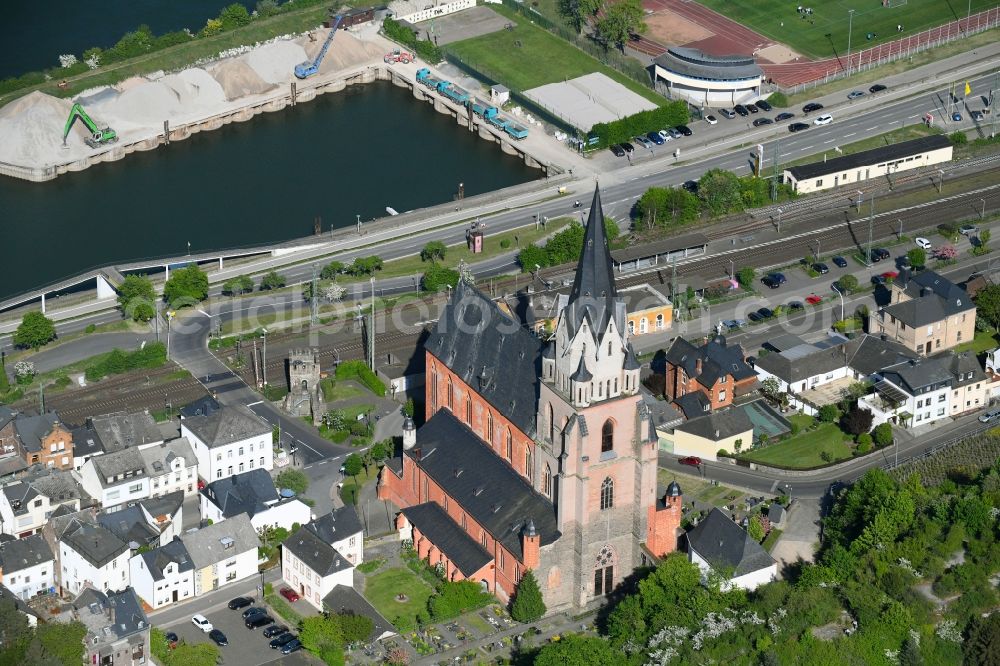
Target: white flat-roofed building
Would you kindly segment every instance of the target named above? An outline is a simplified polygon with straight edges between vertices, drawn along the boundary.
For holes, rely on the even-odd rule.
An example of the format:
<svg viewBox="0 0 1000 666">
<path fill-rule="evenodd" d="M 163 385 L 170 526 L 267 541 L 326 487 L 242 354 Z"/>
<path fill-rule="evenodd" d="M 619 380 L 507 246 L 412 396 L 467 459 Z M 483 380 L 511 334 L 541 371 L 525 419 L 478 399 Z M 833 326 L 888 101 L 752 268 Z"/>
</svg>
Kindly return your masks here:
<svg viewBox="0 0 1000 666">
<path fill-rule="evenodd" d="M 753 56 L 736 55 L 718 56 L 705 53 L 697 49 L 674 46 L 653 60 L 655 76 L 667 84 L 672 94 L 699 106 L 729 106 L 752 101 L 759 97 L 765 76 L 763 70 L 757 65 Z"/>
</svg>

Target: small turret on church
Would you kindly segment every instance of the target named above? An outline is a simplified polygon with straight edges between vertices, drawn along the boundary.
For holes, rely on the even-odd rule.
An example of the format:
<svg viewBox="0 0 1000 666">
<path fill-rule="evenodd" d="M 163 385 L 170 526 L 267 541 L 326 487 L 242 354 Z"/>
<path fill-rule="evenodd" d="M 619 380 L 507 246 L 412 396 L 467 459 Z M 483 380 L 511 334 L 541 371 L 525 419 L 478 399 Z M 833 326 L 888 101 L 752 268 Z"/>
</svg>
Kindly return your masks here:
<svg viewBox="0 0 1000 666">
<path fill-rule="evenodd" d="M 678 535 L 681 525 L 683 502 L 683 496 L 679 484 L 673 480 L 668 486 L 664 496 L 648 509 L 646 548 L 656 557 L 661 558 L 677 550 L 678 544 Z"/>
</svg>

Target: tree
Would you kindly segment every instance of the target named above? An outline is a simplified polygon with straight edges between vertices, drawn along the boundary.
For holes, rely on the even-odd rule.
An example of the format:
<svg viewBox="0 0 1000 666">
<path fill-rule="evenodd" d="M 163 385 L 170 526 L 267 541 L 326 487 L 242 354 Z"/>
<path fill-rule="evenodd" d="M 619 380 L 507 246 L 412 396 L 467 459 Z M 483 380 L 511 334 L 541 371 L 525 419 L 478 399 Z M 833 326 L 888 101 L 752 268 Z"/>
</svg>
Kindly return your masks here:
<svg viewBox="0 0 1000 666">
<path fill-rule="evenodd" d="M 765 531 L 759 514 L 754 514 L 749 520 L 747 528 L 748 535 L 753 539 L 759 543 L 765 538 Z"/>
<path fill-rule="evenodd" d="M 761 389 L 765 396 L 773 400 L 777 399 L 777 397 L 780 391 L 780 383 L 775 377 L 769 377 L 761 382 Z"/>
<path fill-rule="evenodd" d="M 918 638 L 911 634 L 904 640 L 899 657 L 899 662 L 900 666 L 923 666 L 925 662 L 920 650 L 920 646 Z"/>
<path fill-rule="evenodd" d="M 408 398 L 403 408 L 403 411 L 406 416 L 413 418 L 415 414 L 415 403 L 412 397 Z"/>
<path fill-rule="evenodd" d="M 421 283 L 424 290 L 433 292 L 437 292 L 443 290 L 447 287 L 453 288 L 457 285 L 460 275 L 458 271 L 441 266 L 435 264 L 428 268 L 424 273 L 421 279 Z"/>
<path fill-rule="evenodd" d="M 301 622 L 301 629 L 299 633 L 299 639 L 307 650 L 318 656 L 326 663 L 343 663 L 341 652 L 344 640 L 339 624 L 333 619 L 320 615 L 321 616 L 306 617 Z"/>
<path fill-rule="evenodd" d="M 226 7 L 220 12 L 219 17 L 224 30 L 230 30 L 242 26 L 247 25 L 251 19 L 250 15 L 245 6 L 237 2 Z"/>
<path fill-rule="evenodd" d="M 935 250 L 935 257 L 940 260 L 945 261 L 950 261 L 956 259 L 958 255 L 958 252 L 954 246 L 949 244 L 947 244 L 940 247 Z"/>
<path fill-rule="evenodd" d="M 872 431 L 872 434 L 874 442 L 878 447 L 883 447 L 891 445 L 894 440 L 891 424 L 887 422 L 875 427 Z"/>
<path fill-rule="evenodd" d="M 261 281 L 261 290 L 272 290 L 281 288 L 286 285 L 286 278 L 272 269 L 271 271 L 264 275 Z"/>
<path fill-rule="evenodd" d="M 743 204 L 739 179 L 736 175 L 728 171 L 720 169 L 712 169 L 704 173 L 698 182 L 698 195 L 705 206 L 714 217 L 742 210 Z"/>
<path fill-rule="evenodd" d="M 969 666 L 995 666 L 1000 665 L 1000 614 L 994 613 L 985 618 L 973 618 L 967 629 L 967 639 L 963 645 L 964 657 L 964 665 Z"/>
<path fill-rule="evenodd" d="M 603 223 L 605 235 L 608 243 L 610 243 L 617 239 L 620 233 L 620 229 L 616 221 L 612 217 L 605 216 Z M 581 243 L 581 251 L 582 249 L 582 241 Z"/>
<path fill-rule="evenodd" d="M 149 322 L 155 315 L 155 308 L 153 304 L 156 298 L 152 283 L 145 275 L 127 275 L 118 289 L 118 300 L 119 306 L 124 316 L 134 321 Z"/>
<path fill-rule="evenodd" d="M 374 622 L 368 617 L 347 612 L 330 615 L 330 619 L 337 624 L 344 644 L 348 644 L 366 640 L 374 628 Z"/>
<path fill-rule="evenodd" d="M 919 247 L 911 249 L 907 253 L 907 258 L 912 267 L 917 269 L 922 268 L 925 266 L 927 258 L 925 250 Z"/>
<path fill-rule="evenodd" d="M 649 230 L 655 227 L 666 228 L 674 228 L 686 225 L 695 221 L 699 215 L 701 202 L 693 193 L 681 188 L 652 187 L 645 192 L 636 204 L 636 216 L 638 221 L 645 223 Z"/>
<path fill-rule="evenodd" d="M 0 656 L 0 663 L 4 666 L 11 666 L 28 663 L 22 656 L 32 639 L 32 630 L 27 621 L 27 616 L 18 610 L 13 598 L 10 594 L 0 595 L 0 645 L 4 646 Z"/>
<path fill-rule="evenodd" d="M 429 241 L 420 252 L 420 257 L 422 261 L 442 261 L 445 259 L 447 248 L 443 242 L 439 241 Z"/>
<path fill-rule="evenodd" d="M 736 277 L 741 286 L 746 288 L 750 288 L 754 282 L 755 276 L 755 270 L 751 267 L 748 266 L 740 268 L 737 272 Z"/>
<path fill-rule="evenodd" d="M 632 34 L 641 33 L 647 29 L 643 21 L 644 11 L 639 0 L 620 0 L 616 3 L 605 8 L 603 16 L 597 19 L 595 25 L 597 36 L 607 44 L 615 44 L 624 53 L 624 46 L 629 40 Z"/>
<path fill-rule="evenodd" d="M 849 274 L 841 277 L 837 280 L 838 283 L 841 288 L 848 293 L 855 291 L 859 285 L 858 279 L 854 276 Z"/>
<path fill-rule="evenodd" d="M 832 423 L 838 419 L 840 415 L 840 412 L 836 405 L 828 404 L 821 407 L 818 414 L 820 420 L 827 423 Z"/>
<path fill-rule="evenodd" d="M 208 292 L 208 276 L 195 264 L 190 264 L 186 267 L 173 270 L 164 287 L 164 296 L 167 302 L 174 307 L 181 307 L 192 305 L 205 299 Z"/>
<path fill-rule="evenodd" d="M 857 436 L 863 433 L 868 433 L 871 429 L 873 418 L 872 412 L 868 410 L 860 408 L 855 404 L 841 419 L 841 425 L 842 429 L 852 435 Z"/>
<path fill-rule="evenodd" d="M 325 280 L 336 279 L 337 275 L 344 272 L 345 268 L 344 263 L 337 261 L 332 261 L 325 265 L 320 273 L 320 277 Z"/>
<path fill-rule="evenodd" d="M 344 464 L 345 470 L 345 474 L 354 477 L 359 473 L 360 473 L 363 467 L 363 462 L 360 456 L 355 453 L 351 453 L 345 460 Z"/>
<path fill-rule="evenodd" d="M 525 571 L 517 587 L 511 609 L 511 615 L 517 622 L 533 622 L 541 618 L 547 611 L 537 581 L 531 569 Z"/>
<path fill-rule="evenodd" d="M 321 291 L 322 297 L 329 302 L 339 302 L 343 297 L 346 292 L 346 288 L 343 286 L 334 282 L 323 287 Z"/>
<path fill-rule="evenodd" d="M 570 664 L 585 664 L 589 666 L 617 666 L 622 660 L 611 648 L 608 642 L 600 638 L 575 634 L 564 635 L 558 642 L 547 644 L 539 652 L 534 662 L 534 666 L 564 666 Z"/>
<path fill-rule="evenodd" d="M 985 251 L 990 241 L 991 237 L 991 232 L 988 228 L 983 230 L 978 233 L 979 245 Z"/>
<path fill-rule="evenodd" d="M 535 272 L 536 266 L 541 267 L 545 267 L 549 265 L 548 260 L 548 255 L 545 249 L 538 246 L 532 243 L 521 249 L 517 258 L 519 264 L 524 272 Z"/>
<path fill-rule="evenodd" d="M 382 269 L 383 263 L 382 259 L 377 256 L 369 256 L 367 257 L 356 257 L 349 269 L 350 274 L 358 276 L 364 276 L 371 275 Z"/>
<path fill-rule="evenodd" d="M 52 340 L 56 338 L 55 324 L 40 311 L 32 311 L 24 315 L 20 324 L 12 337 L 13 343 L 17 346 L 37 350 Z"/>
<path fill-rule="evenodd" d="M 1000 285 L 988 285 L 977 293 L 975 300 L 977 308 L 977 314 L 982 317 L 991 324 L 995 328 L 1000 329 Z"/>
<path fill-rule="evenodd" d="M 295 469 L 287 469 L 278 474 L 275 480 L 276 485 L 281 488 L 286 488 L 293 491 L 299 495 L 305 493 L 309 485 L 308 477 L 302 471 Z"/>
<path fill-rule="evenodd" d="M 83 640 L 87 632 L 86 627 L 81 623 L 76 621 L 69 623 L 50 622 L 39 623 L 35 631 L 35 639 L 40 645 L 44 654 L 54 658 L 57 662 L 66 666 L 80 666 L 84 657 L 84 645 Z"/>
<path fill-rule="evenodd" d="M 387 439 L 374 443 L 369 452 L 373 461 L 378 462 L 391 456 L 394 452 L 394 445 L 392 439 Z"/>
<path fill-rule="evenodd" d="M 242 275 L 228 280 L 223 284 L 223 294 L 235 296 L 247 293 L 252 292 L 254 288 L 254 281 L 249 275 Z"/>
</svg>

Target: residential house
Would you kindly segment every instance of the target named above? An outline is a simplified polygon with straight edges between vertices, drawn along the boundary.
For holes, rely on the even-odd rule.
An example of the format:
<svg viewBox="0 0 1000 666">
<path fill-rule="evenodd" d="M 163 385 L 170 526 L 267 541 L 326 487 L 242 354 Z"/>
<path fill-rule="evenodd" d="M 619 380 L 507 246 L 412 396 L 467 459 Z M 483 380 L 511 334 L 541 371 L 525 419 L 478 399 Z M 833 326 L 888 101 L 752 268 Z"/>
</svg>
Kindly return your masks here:
<svg viewBox="0 0 1000 666">
<path fill-rule="evenodd" d="M 961 288 L 932 270 L 925 270 L 915 274 L 905 268 L 891 284 L 891 303 L 883 307 L 869 319 L 871 333 L 882 334 L 900 343 L 907 348 L 925 356 L 950 349 L 973 339 L 975 331 L 976 307 L 971 297 Z"/>
<path fill-rule="evenodd" d="M 345 557 L 355 566 L 363 562 L 363 527 L 356 509 L 353 505 L 348 504 L 334 509 L 309 523 L 307 527 L 317 535 L 325 543 L 331 546 Z"/>
<path fill-rule="evenodd" d="M 5 586 L 0 583 L 0 609 L 7 605 L 11 605 L 19 612 L 25 615 L 29 626 L 33 628 L 37 626 L 39 617 L 37 612 Z"/>
<path fill-rule="evenodd" d="M 163 497 L 140 500 L 130 505 L 100 512 L 96 516 L 96 523 L 104 526 L 133 549 L 144 546 L 155 547 L 167 544 L 182 532 L 183 493 L 179 490 Z"/>
<path fill-rule="evenodd" d="M 954 378 L 950 400 L 950 415 L 955 416 L 980 409 L 988 405 L 993 388 L 975 353 L 967 351 L 951 355 L 950 371 Z"/>
<path fill-rule="evenodd" d="M 144 461 L 146 473 L 150 480 L 150 497 L 160 497 L 176 491 L 182 491 L 186 497 L 194 496 L 197 491 L 197 459 L 188 441 L 182 437 L 163 442 L 139 446 L 139 452 Z"/>
<path fill-rule="evenodd" d="M 129 560 L 130 579 L 132 586 L 140 598 L 154 610 L 176 602 L 191 598 L 195 596 L 194 565 L 184 543 L 176 536 L 171 542 L 152 550 L 135 554 Z"/>
<path fill-rule="evenodd" d="M 246 408 L 225 406 L 217 410 L 211 410 L 204 414 L 181 419 L 181 435 L 190 443 L 198 462 L 198 474 L 206 483 L 256 469 L 273 470 L 272 427 Z"/>
<path fill-rule="evenodd" d="M 13 422 L 16 416 L 16 413 L 4 405 L 0 405 L 0 455 L 16 454 L 16 446 Z"/>
<path fill-rule="evenodd" d="M 32 471 L 19 480 L 4 485 L 0 491 L 0 533 L 23 537 L 39 533 L 56 508 L 65 505 L 75 511 L 80 509 L 82 503 L 89 503 L 90 499 L 70 472 L 47 468 Z"/>
<path fill-rule="evenodd" d="M 13 429 L 13 438 L 15 449 L 20 457 L 29 465 L 38 464 L 63 470 L 71 469 L 74 461 L 72 433 L 60 420 L 57 412 L 51 411 L 41 415 L 33 416 L 19 414 L 6 426 Z"/>
<path fill-rule="evenodd" d="M 122 590 L 129 586 L 129 573 L 128 562 L 130 550 L 128 545 L 105 527 L 73 518 L 59 536 L 59 548 L 60 568 L 57 578 L 62 594 L 77 595 L 88 585 L 105 592 L 112 590 Z"/>
<path fill-rule="evenodd" d="M 680 456 L 697 456 L 704 460 L 717 461 L 717 451 L 724 450 L 730 453 L 747 451 L 752 447 L 754 439 L 754 426 L 746 412 L 739 407 L 728 407 L 683 422 L 675 426 L 671 434 L 660 433 L 672 443 L 672 454 Z"/>
<path fill-rule="evenodd" d="M 704 577 L 715 575 L 723 578 L 722 585 L 723 589 L 738 588 L 752 590 L 777 578 L 777 563 L 760 544 L 750 537 L 748 533 L 717 508 L 713 508 L 709 515 L 687 533 L 688 553 L 690 561 L 698 566 Z"/>
<path fill-rule="evenodd" d="M 741 345 L 728 345 L 725 337 L 721 334 L 705 340 L 699 347 L 680 337 L 676 338 L 666 352 L 666 374 L 665 391 L 668 398 L 676 403 L 689 419 L 700 414 L 732 405 L 735 399 L 751 395 L 758 387 L 757 375 L 745 360 L 745 354 Z"/>
<path fill-rule="evenodd" d="M 331 592 L 336 585 L 353 586 L 354 564 L 307 527 L 303 527 L 286 539 L 282 545 L 282 580 L 286 583 L 304 599 L 318 610 L 323 611 L 323 598 Z"/>
<path fill-rule="evenodd" d="M 55 586 L 55 557 L 42 535 L 38 534 L 23 538 L 0 543 L 0 582 L 19 598 L 26 600 L 36 595 L 50 592 Z"/>
<path fill-rule="evenodd" d="M 329 613 L 350 614 L 367 617 L 373 621 L 373 627 L 371 633 L 362 642 L 369 643 L 393 636 L 397 633 L 396 628 L 383 616 L 360 594 L 353 587 L 346 585 L 337 585 L 323 599 L 324 610 Z"/>
<path fill-rule="evenodd" d="M 155 421 L 147 411 L 133 413 L 123 412 L 113 413 L 97 417 L 88 418 L 86 426 L 96 437 L 105 453 L 112 453 L 126 448 L 135 447 L 139 448 L 161 443 L 165 440 Z"/>
<path fill-rule="evenodd" d="M 263 469 L 255 469 L 209 483 L 200 493 L 201 517 L 217 523 L 237 515 L 245 514 L 249 517 L 254 528 L 258 530 L 264 526 L 290 528 L 296 523 L 303 525 L 311 520 L 310 507 L 295 497 L 281 498 L 268 472 Z"/>
<path fill-rule="evenodd" d="M 261 544 L 257 533 L 246 515 L 239 515 L 180 536 L 194 566 L 194 592 L 196 596 L 258 574 L 258 549 Z"/>
<path fill-rule="evenodd" d="M 150 479 L 146 471 L 145 461 L 137 448 L 126 448 L 117 451 L 89 458 L 82 466 L 79 475 L 80 483 L 87 492 L 105 508 L 113 507 L 150 497 Z"/>
<path fill-rule="evenodd" d="M 633 336 L 654 333 L 662 333 L 671 328 L 673 316 L 673 306 L 669 298 L 656 288 L 648 284 L 640 284 L 620 289 L 619 293 L 625 301 L 626 307 L 626 324 L 629 335 Z"/>
<path fill-rule="evenodd" d="M 84 639 L 85 649 L 84 663 L 95 666 L 135 666 L 151 663 L 150 623 L 134 590 L 130 586 L 118 591 L 104 592 L 88 587 L 73 601 L 74 619 L 82 623 L 88 630 Z"/>
</svg>

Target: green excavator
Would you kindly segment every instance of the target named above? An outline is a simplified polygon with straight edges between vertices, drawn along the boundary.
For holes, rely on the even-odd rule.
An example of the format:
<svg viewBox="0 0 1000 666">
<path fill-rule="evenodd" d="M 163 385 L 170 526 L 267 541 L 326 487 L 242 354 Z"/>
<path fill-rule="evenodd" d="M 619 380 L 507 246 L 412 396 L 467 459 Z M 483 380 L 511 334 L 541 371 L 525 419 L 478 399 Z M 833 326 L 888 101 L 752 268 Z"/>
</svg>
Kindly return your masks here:
<svg viewBox="0 0 1000 666">
<path fill-rule="evenodd" d="M 97 148 L 101 146 L 116 142 L 118 139 L 117 133 L 109 127 L 99 128 L 97 124 L 91 119 L 80 104 L 75 103 L 72 108 L 64 129 L 63 146 L 66 147 L 66 140 L 74 122 L 79 118 L 83 122 L 90 134 L 90 136 L 84 139 L 85 143 L 92 148 Z"/>
</svg>

